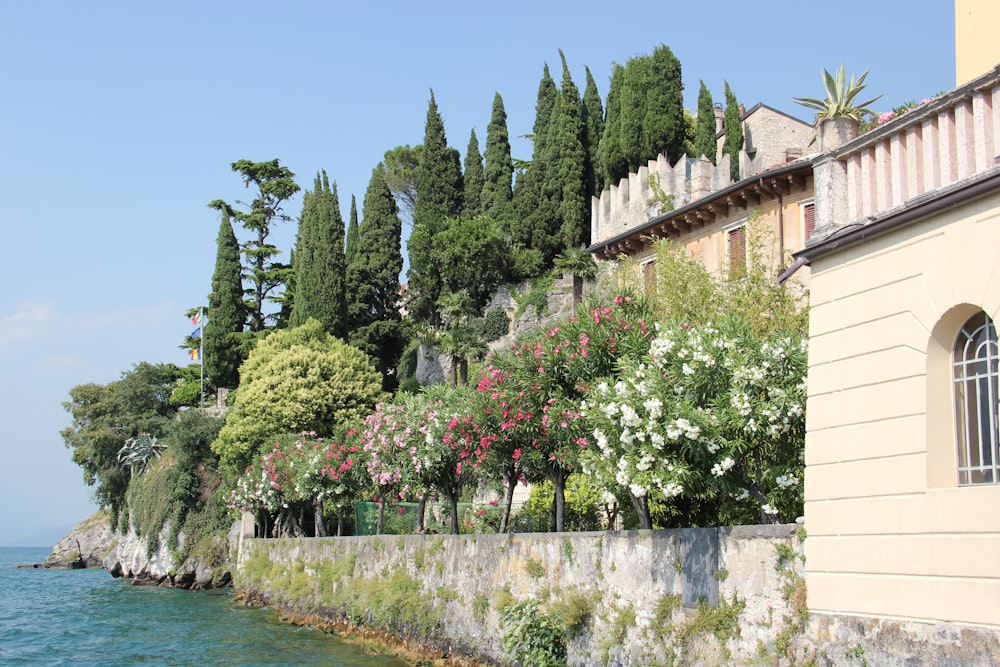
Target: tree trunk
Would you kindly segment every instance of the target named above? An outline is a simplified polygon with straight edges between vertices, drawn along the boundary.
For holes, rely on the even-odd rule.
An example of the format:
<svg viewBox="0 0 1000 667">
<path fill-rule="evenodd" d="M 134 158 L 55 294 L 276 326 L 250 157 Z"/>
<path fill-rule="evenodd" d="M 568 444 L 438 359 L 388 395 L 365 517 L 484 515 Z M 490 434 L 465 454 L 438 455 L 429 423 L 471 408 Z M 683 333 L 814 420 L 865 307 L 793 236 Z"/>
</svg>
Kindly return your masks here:
<svg viewBox="0 0 1000 667">
<path fill-rule="evenodd" d="M 509 531 L 509 526 L 513 497 L 518 476 L 515 468 L 510 470 L 509 474 L 505 474 L 503 478 L 506 484 L 504 503 L 504 508 L 498 533 L 503 534 Z"/>
<path fill-rule="evenodd" d="M 344 510 L 343 506 L 338 504 L 337 507 L 337 536 L 339 537 L 343 536 L 343 510 Z"/>
<path fill-rule="evenodd" d="M 384 498 L 379 500 L 378 507 L 377 519 L 376 528 L 376 535 L 380 535 L 382 534 L 384 515 Z"/>
<path fill-rule="evenodd" d="M 455 387 L 457 385 L 459 358 L 455 356 L 451 356 L 450 382 L 452 387 Z"/>
<path fill-rule="evenodd" d="M 564 520 L 565 510 L 565 484 L 569 474 L 559 469 L 552 477 L 553 485 L 555 490 L 554 495 L 554 528 L 555 532 L 564 532 L 565 524 Z"/>
<path fill-rule="evenodd" d="M 630 493 L 630 498 L 639 518 L 641 529 L 652 529 L 651 520 L 649 509 L 647 496 L 636 496 Z"/>
<path fill-rule="evenodd" d="M 427 497 L 427 493 L 425 492 L 418 497 L 417 520 L 417 525 L 418 533 L 423 534 L 425 531 L 425 518 Z"/>
<path fill-rule="evenodd" d="M 313 503 L 314 511 L 314 533 L 316 537 L 326 537 L 327 533 L 323 519 L 323 502 L 317 498 Z"/>
<path fill-rule="evenodd" d="M 583 278 L 573 273 L 573 305 L 574 311 L 580 303 L 582 299 L 583 287 Z"/>
<path fill-rule="evenodd" d="M 460 361 L 460 365 L 459 369 L 460 373 L 460 377 L 459 378 L 462 386 L 468 385 L 468 375 L 469 363 L 467 357 L 462 357 Z"/>
<path fill-rule="evenodd" d="M 459 492 L 448 494 L 451 511 L 451 534 L 460 534 L 459 526 L 458 505 Z"/>
</svg>

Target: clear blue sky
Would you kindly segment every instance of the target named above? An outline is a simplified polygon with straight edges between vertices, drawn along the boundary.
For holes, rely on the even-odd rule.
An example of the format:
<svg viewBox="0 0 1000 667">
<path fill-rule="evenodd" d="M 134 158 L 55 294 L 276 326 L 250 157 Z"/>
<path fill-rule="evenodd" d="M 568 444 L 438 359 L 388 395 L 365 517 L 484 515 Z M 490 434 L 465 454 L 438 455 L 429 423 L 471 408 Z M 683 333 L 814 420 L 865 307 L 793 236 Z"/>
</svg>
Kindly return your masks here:
<svg viewBox="0 0 1000 667">
<path fill-rule="evenodd" d="M 560 81 L 558 48 L 565 51 L 576 86 L 583 90 L 588 65 L 605 97 L 612 64 L 668 44 L 682 63 L 686 106 L 694 110 L 700 78 L 721 101 L 725 79 L 747 108 L 760 101 L 806 120 L 810 116 L 791 97 L 822 96 L 820 70 L 845 64 L 849 73 L 870 69 L 869 91 L 885 95 L 875 106 L 883 110 L 954 87 L 954 8 L 947 0 L 897 0 L 850 6 L 800 0 L 688 2 L 468 2 L 176 1 L 172 2 L 7 0 L 0 2 L 0 239 L 4 288 L 0 297 L 0 470 L 0 545 L 76 522 L 94 511 L 91 494 L 58 434 L 70 421 L 61 404 L 75 384 L 113 381 L 139 361 L 187 363 L 178 346 L 191 329 L 184 310 L 204 303 L 210 288 L 219 218 L 207 202 L 250 197 L 229 165 L 242 157 L 256 161 L 279 158 L 307 188 L 320 168 L 338 183 L 345 219 L 352 194 L 361 202 L 372 170 L 388 147 L 421 143 L 430 89 L 434 90 L 450 144 L 464 153 L 473 127 L 484 146 L 494 92 L 503 96 L 512 138 L 531 132 L 535 98 L 544 63 Z M 295 226 L 289 223 L 275 237 L 286 252 L 294 242 Z M 530 158 L 530 144 L 513 139 L 514 157 Z M 302 201 L 296 197 L 285 212 L 297 217 Z"/>
</svg>

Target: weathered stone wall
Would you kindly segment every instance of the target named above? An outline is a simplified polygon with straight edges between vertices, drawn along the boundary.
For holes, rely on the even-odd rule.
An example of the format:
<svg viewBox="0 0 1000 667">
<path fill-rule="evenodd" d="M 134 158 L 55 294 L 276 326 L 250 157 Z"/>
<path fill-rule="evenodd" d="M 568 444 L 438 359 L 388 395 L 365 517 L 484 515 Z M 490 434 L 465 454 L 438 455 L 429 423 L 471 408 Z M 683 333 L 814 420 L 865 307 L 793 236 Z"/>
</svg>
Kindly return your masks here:
<svg viewBox="0 0 1000 667">
<path fill-rule="evenodd" d="M 400 636 L 427 641 L 445 654 L 469 656 L 491 665 L 504 662 L 500 609 L 524 600 L 537 600 L 545 612 L 579 628 L 567 641 L 569 665 L 731 664 L 801 662 L 807 648 L 800 638 L 806 616 L 800 538 L 795 525 L 671 530 L 553 534 L 454 536 L 438 535 L 274 540 L 244 539 L 234 574 L 237 591 L 248 598 L 264 600 L 296 614 L 365 625 L 387 625 Z"/>
</svg>

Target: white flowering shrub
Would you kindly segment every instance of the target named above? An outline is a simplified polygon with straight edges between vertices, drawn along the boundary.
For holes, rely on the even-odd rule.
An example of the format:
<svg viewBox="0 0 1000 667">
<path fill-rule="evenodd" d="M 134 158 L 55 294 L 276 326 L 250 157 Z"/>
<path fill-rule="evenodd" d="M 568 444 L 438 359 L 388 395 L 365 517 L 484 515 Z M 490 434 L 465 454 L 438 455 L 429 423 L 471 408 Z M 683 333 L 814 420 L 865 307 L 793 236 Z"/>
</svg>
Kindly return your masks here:
<svg viewBox="0 0 1000 667">
<path fill-rule="evenodd" d="M 685 324 L 659 327 L 646 356 L 625 361 L 617 376 L 595 385 L 583 407 L 592 436 L 592 445 L 579 456 L 583 470 L 609 487 L 630 494 L 633 504 L 652 496 L 659 500 L 685 496 L 711 499 L 727 508 L 725 519 L 751 521 L 791 521 L 801 513 L 806 359 L 806 342 L 800 335 L 756 333 L 738 317 L 727 317 L 717 325 L 692 326 Z"/>
</svg>

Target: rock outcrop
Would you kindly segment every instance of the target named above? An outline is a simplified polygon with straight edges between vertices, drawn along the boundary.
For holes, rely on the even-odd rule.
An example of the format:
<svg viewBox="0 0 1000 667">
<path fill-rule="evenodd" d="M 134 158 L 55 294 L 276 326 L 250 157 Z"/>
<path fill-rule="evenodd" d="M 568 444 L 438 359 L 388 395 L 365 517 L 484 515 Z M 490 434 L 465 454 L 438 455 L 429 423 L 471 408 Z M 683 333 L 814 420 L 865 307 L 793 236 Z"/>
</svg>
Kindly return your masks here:
<svg viewBox="0 0 1000 667">
<path fill-rule="evenodd" d="M 200 555 L 176 562 L 178 553 L 184 553 L 186 537 L 181 531 L 176 549 L 169 548 L 171 527 L 166 523 L 160 531 L 157 548 L 150 552 L 145 537 L 139 536 L 131 526 L 126 534 L 116 533 L 111 527 L 108 511 L 102 509 L 73 528 L 68 535 L 58 542 L 44 563 L 36 567 L 69 569 L 84 568 L 105 568 L 115 577 L 123 577 L 139 583 L 201 589 L 225 587 L 232 583 L 228 563 L 229 540 L 221 536 L 213 537 L 207 547 L 199 550 Z"/>
</svg>

